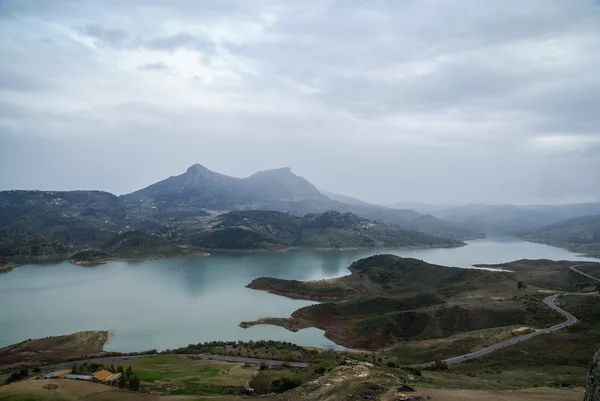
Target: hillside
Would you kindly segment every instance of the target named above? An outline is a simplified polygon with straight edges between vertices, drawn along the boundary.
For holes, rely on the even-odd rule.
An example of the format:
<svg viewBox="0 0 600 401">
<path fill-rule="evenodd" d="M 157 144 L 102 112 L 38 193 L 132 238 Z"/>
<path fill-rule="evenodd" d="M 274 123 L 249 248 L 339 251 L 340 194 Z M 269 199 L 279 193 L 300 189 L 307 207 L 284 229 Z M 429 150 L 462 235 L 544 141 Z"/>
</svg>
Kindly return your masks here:
<svg viewBox="0 0 600 401">
<path fill-rule="evenodd" d="M 153 235 L 142 231 L 132 230 L 117 235 L 95 249 L 88 249 L 78 252 L 70 257 L 70 262 L 74 264 L 78 264 L 82 265 L 103 263 L 118 260 L 140 259 L 179 256 L 189 254 L 195 254 L 200 253 L 196 250 L 186 246 L 179 246 L 176 243 L 158 235 Z"/>
<path fill-rule="evenodd" d="M 298 216 L 287 213 L 272 211 L 254 210 L 250 211 L 232 211 L 222 215 L 210 222 L 211 229 L 192 234 L 190 244 L 202 248 L 247 249 L 276 249 L 292 247 L 323 248 L 368 248 L 401 247 L 419 248 L 428 247 L 453 247 L 465 245 L 460 241 L 432 236 L 424 233 L 405 230 L 395 226 L 362 218 L 350 213 L 341 213 L 336 211 Z"/>
<path fill-rule="evenodd" d="M 68 254 L 81 247 L 98 245 L 110 239 L 125 225 L 126 217 L 125 205 L 117 196 L 101 191 L 2 191 L 0 195 L 0 257 L 26 259 L 46 259 L 58 255 Z"/>
<path fill-rule="evenodd" d="M 565 248 L 575 252 L 591 256 L 600 257 L 600 215 L 587 216 L 579 217 L 555 224 L 520 232 L 519 237 L 528 241 L 547 244 Z"/>
</svg>

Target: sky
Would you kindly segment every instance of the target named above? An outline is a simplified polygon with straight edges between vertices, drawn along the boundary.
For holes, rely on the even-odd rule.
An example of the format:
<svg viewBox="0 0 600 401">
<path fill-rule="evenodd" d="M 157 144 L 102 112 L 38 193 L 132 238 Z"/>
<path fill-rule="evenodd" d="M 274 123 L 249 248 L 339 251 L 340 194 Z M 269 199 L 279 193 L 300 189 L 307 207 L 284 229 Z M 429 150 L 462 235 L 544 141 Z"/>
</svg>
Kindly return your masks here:
<svg viewBox="0 0 600 401">
<path fill-rule="evenodd" d="M 600 3 L 596 0 L 305 0 L 301 1 L 231 0 L 52 0 L 0 0 L 0 189 L 101 189 L 122 195 L 184 171 L 195 162 L 227 175 L 243 177 L 262 170 L 287 166 L 320 188 L 378 203 L 413 201 L 431 203 L 558 203 L 600 201 Z"/>
</svg>

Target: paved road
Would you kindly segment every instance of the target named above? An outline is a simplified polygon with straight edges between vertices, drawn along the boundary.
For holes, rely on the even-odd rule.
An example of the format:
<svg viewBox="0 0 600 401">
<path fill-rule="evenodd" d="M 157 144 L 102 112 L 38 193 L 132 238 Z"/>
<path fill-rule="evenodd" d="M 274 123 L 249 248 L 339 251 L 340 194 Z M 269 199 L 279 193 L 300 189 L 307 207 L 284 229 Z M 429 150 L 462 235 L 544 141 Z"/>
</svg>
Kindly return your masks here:
<svg viewBox="0 0 600 401">
<path fill-rule="evenodd" d="M 234 356 L 212 355 L 197 354 L 192 356 L 202 359 L 210 359 L 223 361 L 243 363 L 257 364 L 261 364 L 263 362 L 271 366 L 278 366 L 283 364 L 283 361 L 277 360 L 263 360 L 255 358 L 251 358 Z M 309 366 L 309 363 L 297 362 L 289 362 L 290 367 L 304 368 Z"/>
<path fill-rule="evenodd" d="M 597 278 L 585 273 L 580 271 L 581 270 L 575 269 L 580 266 L 582 265 L 574 265 L 576 266 L 571 266 L 570 269 L 593 280 L 600 282 L 600 279 Z"/>
<path fill-rule="evenodd" d="M 547 306 L 561 314 L 568 319 L 564 322 L 556 325 L 549 328 L 538 330 L 534 332 L 509 339 L 486 348 L 467 354 L 446 359 L 445 362 L 449 365 L 457 364 L 468 360 L 477 358 L 530 339 L 538 335 L 550 333 L 560 330 L 575 324 L 578 322 L 577 318 L 566 311 L 557 306 L 554 302 L 561 294 L 555 294 L 545 298 L 543 301 Z M 600 281 L 598 278 L 591 276 L 576 269 L 580 265 L 570 266 L 570 269 L 587 277 L 593 280 Z M 423 368 L 433 366 L 436 362 L 427 362 L 429 363 L 415 364 L 410 366 Z M 575 293 L 571 295 L 597 295 L 594 293 L 585 294 L 579 293 Z"/>
<path fill-rule="evenodd" d="M 259 364 L 264 363 L 270 366 L 278 366 L 283 364 L 283 361 L 277 360 L 271 360 L 267 359 L 263 360 L 255 358 L 250 358 L 235 356 L 216 355 L 198 354 L 179 354 L 185 356 L 208 360 L 210 359 L 214 360 L 240 363 Z M 154 357 L 158 355 L 136 355 L 134 356 L 118 356 L 94 358 L 49 365 L 40 368 L 43 370 L 49 370 L 57 368 L 70 368 L 73 364 L 94 363 L 100 363 L 110 361 L 124 361 L 131 360 Z M 289 362 L 290 367 L 303 368 L 308 367 L 309 363 L 297 362 Z"/>
</svg>

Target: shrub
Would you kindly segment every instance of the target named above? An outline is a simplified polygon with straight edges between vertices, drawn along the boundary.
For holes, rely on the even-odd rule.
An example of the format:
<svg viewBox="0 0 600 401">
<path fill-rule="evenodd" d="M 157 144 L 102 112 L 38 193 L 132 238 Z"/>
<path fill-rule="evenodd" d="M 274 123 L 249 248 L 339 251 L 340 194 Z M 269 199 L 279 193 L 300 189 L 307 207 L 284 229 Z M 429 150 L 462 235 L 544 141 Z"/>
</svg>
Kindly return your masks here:
<svg viewBox="0 0 600 401">
<path fill-rule="evenodd" d="M 323 366 L 319 366 L 314 369 L 315 374 L 320 375 L 322 375 L 326 373 L 327 369 Z"/>
<path fill-rule="evenodd" d="M 284 377 L 284 378 L 274 380 L 271 385 L 271 391 L 277 393 L 283 393 L 294 388 L 298 387 L 301 383 L 298 379 L 293 380 L 289 379 Z"/>
<path fill-rule="evenodd" d="M 15 382 L 17 382 L 21 380 L 21 377 L 19 373 L 17 372 L 13 372 L 8 378 L 6 382 L 8 384 Z"/>
<path fill-rule="evenodd" d="M 422 370 L 416 367 L 405 367 L 402 369 L 409 373 L 419 377 L 422 376 Z"/>
<path fill-rule="evenodd" d="M 253 388 L 256 394 L 265 394 L 269 392 L 271 385 L 271 381 L 267 375 L 261 372 L 260 372 L 252 378 L 249 383 L 250 387 Z"/>
</svg>

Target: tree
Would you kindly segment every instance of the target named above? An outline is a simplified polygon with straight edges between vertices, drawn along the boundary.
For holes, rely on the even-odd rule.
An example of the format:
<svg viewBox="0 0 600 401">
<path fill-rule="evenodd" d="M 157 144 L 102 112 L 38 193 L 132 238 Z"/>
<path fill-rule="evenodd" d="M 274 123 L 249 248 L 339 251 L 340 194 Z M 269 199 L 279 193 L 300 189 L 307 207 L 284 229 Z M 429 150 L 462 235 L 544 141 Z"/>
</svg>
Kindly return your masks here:
<svg viewBox="0 0 600 401">
<path fill-rule="evenodd" d="M 24 368 L 20 370 L 19 374 L 21 379 L 28 377 L 29 374 L 28 369 Z"/>
<path fill-rule="evenodd" d="M 118 387 L 121 389 L 124 389 L 126 382 L 124 375 L 123 377 L 122 375 L 118 383 Z"/>
<path fill-rule="evenodd" d="M 129 386 L 131 390 L 135 391 L 139 391 L 140 381 L 138 377 L 134 375 L 133 375 L 129 382 Z"/>
<path fill-rule="evenodd" d="M 77 374 L 77 365 L 75 364 L 72 365 L 71 373 L 73 374 Z"/>
<path fill-rule="evenodd" d="M 517 286 L 519 290 L 523 289 L 524 287 L 524 283 L 522 281 L 518 281 Z"/>
<path fill-rule="evenodd" d="M 111 364 L 110 369 L 109 368 L 110 372 L 114 373 L 115 371 L 115 369 L 113 364 Z"/>
<path fill-rule="evenodd" d="M 123 374 L 124 374 L 124 371 L 122 365 L 119 365 L 117 368 L 117 372 Z"/>
<path fill-rule="evenodd" d="M 133 371 L 131 365 L 129 365 L 126 370 L 125 372 L 125 376 L 126 376 L 128 380 L 130 380 L 133 374 Z"/>
</svg>

